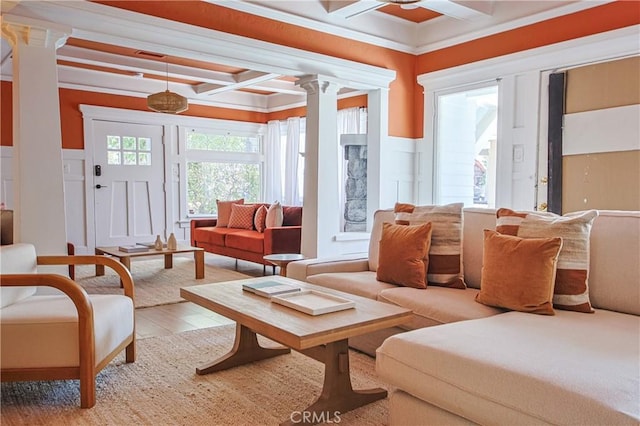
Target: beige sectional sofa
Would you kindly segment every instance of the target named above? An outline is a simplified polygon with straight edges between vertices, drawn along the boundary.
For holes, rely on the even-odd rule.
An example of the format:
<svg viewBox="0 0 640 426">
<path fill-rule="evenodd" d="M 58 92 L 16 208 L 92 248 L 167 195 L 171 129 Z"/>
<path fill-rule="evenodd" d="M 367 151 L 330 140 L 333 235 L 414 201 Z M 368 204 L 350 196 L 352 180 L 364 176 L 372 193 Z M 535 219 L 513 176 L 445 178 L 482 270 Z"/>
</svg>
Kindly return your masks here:
<svg viewBox="0 0 640 426">
<path fill-rule="evenodd" d="M 463 212 L 463 259 L 466 290 L 430 286 L 426 289 L 407 288 L 377 281 L 378 247 L 382 222 L 394 222 L 394 214 L 391 210 L 376 211 L 368 258 L 311 259 L 290 264 L 287 276 L 332 288 L 411 308 L 415 314 L 404 330 L 391 330 L 352 345 L 369 353 L 377 347 L 376 369 L 380 377 L 395 388 L 390 397 L 390 425 L 453 424 L 569 424 L 617 425 L 640 423 L 640 212 L 600 211 L 593 224 L 590 243 L 589 294 L 595 313 L 591 314 L 556 310 L 554 316 L 537 315 L 484 306 L 474 300 L 480 288 L 484 229 L 496 229 L 496 210 L 468 208 Z"/>
</svg>

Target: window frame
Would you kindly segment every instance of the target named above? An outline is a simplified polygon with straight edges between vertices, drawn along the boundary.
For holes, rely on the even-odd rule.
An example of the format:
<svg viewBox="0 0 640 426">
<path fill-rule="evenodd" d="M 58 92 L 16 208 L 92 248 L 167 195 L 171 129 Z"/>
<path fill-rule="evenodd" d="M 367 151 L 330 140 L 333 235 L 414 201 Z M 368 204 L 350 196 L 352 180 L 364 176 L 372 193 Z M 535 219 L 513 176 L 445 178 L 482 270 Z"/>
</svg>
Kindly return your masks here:
<svg viewBox="0 0 640 426">
<path fill-rule="evenodd" d="M 196 127 L 179 126 L 180 139 L 183 141 L 182 145 L 184 156 L 184 172 L 185 210 L 187 218 L 216 218 L 217 214 L 204 214 L 190 213 L 189 209 L 188 188 L 188 163 L 193 162 L 218 163 L 237 164 L 258 164 L 259 177 L 259 189 L 257 202 L 264 198 L 265 174 L 264 137 L 262 128 L 256 126 L 251 123 L 246 123 L 248 126 L 243 126 L 241 122 L 236 126 Z M 187 141 L 189 132 L 205 133 L 215 135 L 221 135 L 245 137 L 254 137 L 258 139 L 258 152 L 239 152 L 193 149 L 187 149 Z"/>
</svg>

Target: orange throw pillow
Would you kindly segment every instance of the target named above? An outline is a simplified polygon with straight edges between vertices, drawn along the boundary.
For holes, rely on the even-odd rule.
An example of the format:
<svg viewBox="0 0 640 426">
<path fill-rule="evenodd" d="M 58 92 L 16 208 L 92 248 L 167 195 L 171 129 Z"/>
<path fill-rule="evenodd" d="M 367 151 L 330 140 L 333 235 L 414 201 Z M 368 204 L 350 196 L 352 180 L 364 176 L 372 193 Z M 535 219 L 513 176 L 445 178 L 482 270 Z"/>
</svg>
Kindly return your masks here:
<svg viewBox="0 0 640 426">
<path fill-rule="evenodd" d="M 232 204 L 244 204 L 244 199 L 237 199 L 239 200 L 228 201 L 224 201 L 216 200 L 217 206 L 217 220 L 216 227 L 228 227 L 228 225 L 231 214 Z"/>
<path fill-rule="evenodd" d="M 550 238 L 522 238 L 506 235 L 490 230 L 484 230 L 483 261 L 480 292 L 476 296 L 476 301 L 486 305 L 524 312 L 547 315 L 554 315 L 552 302 L 558 256 L 562 246 L 562 238 L 558 237 Z"/>
<path fill-rule="evenodd" d="M 261 205 L 257 210 L 255 214 L 254 221 L 254 226 L 257 231 L 261 233 L 263 233 L 266 227 L 266 223 L 267 209 L 264 205 Z"/>
<path fill-rule="evenodd" d="M 233 204 L 232 207 L 228 225 L 229 228 L 237 228 L 253 230 L 253 220 L 255 211 L 257 206 L 252 204 L 245 205 L 241 204 Z"/>
<path fill-rule="evenodd" d="M 497 209 L 496 230 L 503 234 L 516 235 L 523 238 L 560 237 L 563 239 L 563 247 L 559 255 L 553 301 L 555 308 L 565 310 L 587 313 L 594 313 L 590 302 L 588 280 L 590 260 L 590 232 L 594 221 L 598 214 L 597 210 L 592 210 L 570 213 L 560 216 L 556 214 L 544 212 L 518 212 L 505 208 Z"/>
<path fill-rule="evenodd" d="M 404 286 L 423 289 L 427 287 L 426 278 L 426 273 L 428 265 L 428 254 L 431 238 L 431 222 L 419 225 L 397 225 L 383 222 L 382 235 L 379 245 L 379 265 L 377 271 L 377 280 Z"/>
</svg>

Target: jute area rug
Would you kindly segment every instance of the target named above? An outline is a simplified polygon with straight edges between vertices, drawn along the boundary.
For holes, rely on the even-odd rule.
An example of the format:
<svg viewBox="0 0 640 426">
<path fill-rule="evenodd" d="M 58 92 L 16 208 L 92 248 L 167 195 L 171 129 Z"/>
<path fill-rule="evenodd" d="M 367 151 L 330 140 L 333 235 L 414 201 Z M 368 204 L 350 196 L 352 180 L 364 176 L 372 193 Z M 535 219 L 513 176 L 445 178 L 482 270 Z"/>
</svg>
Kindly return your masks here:
<svg viewBox="0 0 640 426">
<path fill-rule="evenodd" d="M 1 383 L 1 421 L 2 425 L 272 425 L 288 420 L 292 413 L 302 410 L 315 401 L 321 391 L 324 365 L 297 352 L 202 376 L 195 375 L 195 367 L 213 360 L 226 353 L 232 344 L 235 326 L 229 325 L 138 340 L 138 360 L 131 364 L 124 363 L 123 356 L 119 356 L 100 373 L 97 380 L 96 406 L 90 409 L 79 409 L 79 390 L 77 381 Z M 383 425 L 387 423 L 388 400 L 384 399 L 343 414 L 332 422 L 344 425 Z M 352 350 L 350 356 L 353 388 L 387 387 L 375 377 L 374 359 Z"/>
<path fill-rule="evenodd" d="M 179 293 L 181 287 L 185 287 L 210 283 L 250 278 L 250 276 L 234 270 L 233 268 L 223 268 L 212 265 L 209 257 L 205 263 L 205 279 L 195 279 L 194 259 L 190 256 L 186 257 L 174 256 L 172 269 L 164 269 L 164 257 L 141 260 L 135 260 L 131 262 L 131 272 L 134 282 L 136 308 L 148 307 L 175 303 L 184 302 Z M 76 266 L 76 282 L 83 286 L 89 294 L 122 294 L 117 274 L 107 267 L 103 276 L 95 276 L 95 267 L 86 265 Z"/>
</svg>

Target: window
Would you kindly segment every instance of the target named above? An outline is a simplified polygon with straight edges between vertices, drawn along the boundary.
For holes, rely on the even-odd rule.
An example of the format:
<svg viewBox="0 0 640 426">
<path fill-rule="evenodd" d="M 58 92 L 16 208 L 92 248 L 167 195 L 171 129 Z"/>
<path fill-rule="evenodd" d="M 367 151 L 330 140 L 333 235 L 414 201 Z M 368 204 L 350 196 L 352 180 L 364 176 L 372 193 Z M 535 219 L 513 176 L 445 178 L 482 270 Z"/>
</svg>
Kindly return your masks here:
<svg viewBox="0 0 640 426">
<path fill-rule="evenodd" d="M 244 198 L 246 202 L 258 202 L 261 198 L 262 168 L 261 135 L 240 132 L 220 131 L 209 129 L 188 129 L 185 134 L 187 162 L 187 202 L 189 215 L 217 215 L 216 199 L 223 200 L 230 200 Z"/>
<path fill-rule="evenodd" d="M 151 166 L 151 139 L 143 137 L 123 136 L 107 135 L 107 165 L 130 165 Z"/>
<path fill-rule="evenodd" d="M 436 127 L 436 171 L 435 188 L 437 202 L 443 204 L 454 202 L 464 202 L 466 206 L 495 207 L 498 99 L 498 84 L 492 84 L 473 89 L 437 94 L 436 99 L 437 116 Z"/>
</svg>

